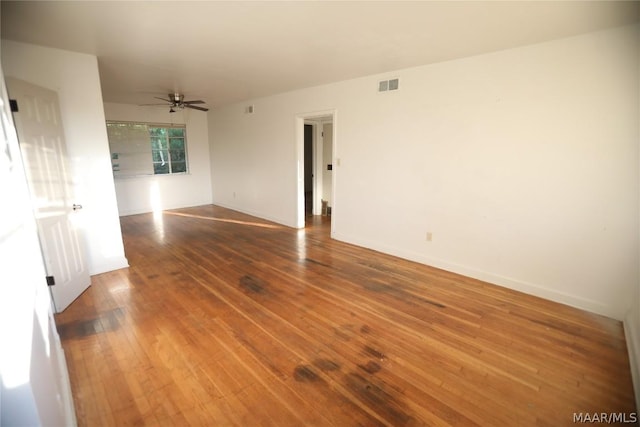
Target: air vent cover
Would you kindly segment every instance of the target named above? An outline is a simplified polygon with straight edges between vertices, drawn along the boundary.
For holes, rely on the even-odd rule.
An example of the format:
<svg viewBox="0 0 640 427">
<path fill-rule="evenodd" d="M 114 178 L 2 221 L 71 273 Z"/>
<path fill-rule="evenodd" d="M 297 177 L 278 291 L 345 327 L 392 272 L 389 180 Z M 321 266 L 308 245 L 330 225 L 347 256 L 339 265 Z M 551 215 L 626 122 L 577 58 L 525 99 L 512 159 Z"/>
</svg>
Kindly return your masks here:
<svg viewBox="0 0 640 427">
<path fill-rule="evenodd" d="M 379 81 L 378 88 L 378 92 L 394 91 L 399 89 L 399 80 L 400 79 L 396 78 L 394 79 Z"/>
</svg>

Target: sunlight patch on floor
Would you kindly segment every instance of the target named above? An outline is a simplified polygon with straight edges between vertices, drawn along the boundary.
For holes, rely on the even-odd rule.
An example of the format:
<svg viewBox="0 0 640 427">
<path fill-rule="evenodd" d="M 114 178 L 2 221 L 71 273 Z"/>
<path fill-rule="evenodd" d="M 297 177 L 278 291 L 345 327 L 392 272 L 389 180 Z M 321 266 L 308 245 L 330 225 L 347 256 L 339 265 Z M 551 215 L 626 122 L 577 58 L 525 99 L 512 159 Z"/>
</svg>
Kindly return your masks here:
<svg viewBox="0 0 640 427">
<path fill-rule="evenodd" d="M 229 219 L 225 218 L 212 217 L 181 213 L 164 211 L 163 214 L 167 215 L 171 215 L 187 217 L 215 221 L 245 225 L 257 227 L 274 229 L 278 229 L 282 228 L 282 226 L 271 224 L 247 221 Z"/>
</svg>

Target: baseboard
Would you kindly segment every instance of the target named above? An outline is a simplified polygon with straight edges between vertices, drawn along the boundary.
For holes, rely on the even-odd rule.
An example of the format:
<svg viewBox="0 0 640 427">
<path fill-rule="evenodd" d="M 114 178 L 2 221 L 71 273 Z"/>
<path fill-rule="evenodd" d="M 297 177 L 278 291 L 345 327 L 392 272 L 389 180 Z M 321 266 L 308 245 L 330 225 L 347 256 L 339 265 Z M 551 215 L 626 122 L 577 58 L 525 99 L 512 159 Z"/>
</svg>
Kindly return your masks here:
<svg viewBox="0 0 640 427">
<path fill-rule="evenodd" d="M 68 366 L 65 353 L 58 339 L 57 338 L 58 343 L 57 343 L 60 354 L 59 355 L 59 372 L 64 373 L 60 378 L 62 389 L 62 396 L 61 396 L 64 408 L 64 416 L 66 421 L 66 425 L 71 426 L 77 426 L 77 422 L 74 403 L 72 393 L 68 371 Z"/>
<path fill-rule="evenodd" d="M 163 206 L 161 210 L 169 210 L 187 208 L 191 207 L 211 205 L 213 203 L 209 200 L 206 201 L 189 203 L 188 205 L 179 205 Z M 147 213 L 152 213 L 153 209 L 150 207 L 144 207 L 137 209 L 131 209 L 119 211 L 118 215 L 121 217 L 126 216 L 142 214 Z"/>
<path fill-rule="evenodd" d="M 622 320 L 619 313 L 607 306 L 599 302 L 560 292 L 538 285 L 480 270 L 459 264 L 413 252 L 399 249 L 363 239 L 356 238 L 342 233 L 333 233 L 332 237 L 338 240 L 409 260 L 455 273 L 535 296 L 615 319 Z"/>
<path fill-rule="evenodd" d="M 636 412 L 640 412 L 640 326 L 637 322 L 633 320 L 633 314 L 631 309 L 624 320 L 624 327 L 625 335 L 629 356 L 630 365 L 635 394 L 636 404 Z"/>
<path fill-rule="evenodd" d="M 89 275 L 95 275 L 116 270 L 123 268 L 129 267 L 128 260 L 124 257 L 115 257 L 102 260 L 98 263 L 89 266 Z"/>
<path fill-rule="evenodd" d="M 281 218 L 274 217 L 266 215 L 262 212 L 258 212 L 219 202 L 213 202 L 214 205 L 239 212 L 249 215 L 280 224 L 284 226 L 294 228 L 298 228 L 295 222 L 288 221 Z"/>
<path fill-rule="evenodd" d="M 153 211 L 150 209 L 142 208 L 144 209 L 137 209 L 131 210 L 119 211 L 118 214 L 120 217 L 127 216 L 142 214 L 146 213 L 150 213 Z"/>
</svg>

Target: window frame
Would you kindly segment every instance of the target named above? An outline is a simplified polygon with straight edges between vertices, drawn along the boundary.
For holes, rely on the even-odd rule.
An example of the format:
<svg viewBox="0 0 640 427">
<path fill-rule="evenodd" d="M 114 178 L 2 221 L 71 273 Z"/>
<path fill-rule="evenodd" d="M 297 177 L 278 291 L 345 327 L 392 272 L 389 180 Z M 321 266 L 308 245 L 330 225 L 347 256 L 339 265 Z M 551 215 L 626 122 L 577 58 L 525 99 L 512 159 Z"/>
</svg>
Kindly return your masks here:
<svg viewBox="0 0 640 427">
<path fill-rule="evenodd" d="M 180 175 L 186 175 L 190 174 L 190 170 L 188 156 L 187 128 L 186 124 L 172 123 L 165 123 L 134 121 L 106 120 L 110 155 L 114 177 L 119 179 L 124 178 L 167 176 Z M 147 129 L 148 137 L 148 153 L 149 155 L 148 164 L 152 173 L 119 173 L 120 152 L 114 152 L 108 129 L 110 124 L 117 125 L 142 125 Z M 158 173 L 156 167 L 161 161 L 156 160 L 155 153 L 160 153 L 160 157 L 168 166 L 168 172 L 164 173 Z M 176 149 L 172 147 L 172 140 L 182 140 L 182 148 Z M 177 160 L 172 158 L 172 151 L 177 151 L 182 154 L 184 158 Z M 165 135 L 154 135 L 151 129 L 165 129 Z M 177 129 L 181 130 L 181 136 L 171 136 L 171 129 Z M 180 171 L 174 171 L 176 164 L 184 163 L 184 170 Z M 156 140 L 161 139 L 160 148 L 154 145 L 154 137 Z M 145 165 L 138 161 L 141 166 Z M 167 159 L 163 159 L 166 154 Z"/>
</svg>

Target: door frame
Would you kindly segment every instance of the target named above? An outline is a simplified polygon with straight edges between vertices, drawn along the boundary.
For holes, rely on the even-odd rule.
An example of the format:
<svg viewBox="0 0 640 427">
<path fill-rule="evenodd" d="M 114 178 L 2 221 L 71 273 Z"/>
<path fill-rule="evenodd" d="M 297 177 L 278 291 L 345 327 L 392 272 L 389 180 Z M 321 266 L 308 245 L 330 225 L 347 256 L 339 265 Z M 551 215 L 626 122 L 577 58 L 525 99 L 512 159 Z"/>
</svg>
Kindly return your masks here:
<svg viewBox="0 0 640 427">
<path fill-rule="evenodd" d="M 335 161 L 337 152 L 337 110 L 333 109 L 304 113 L 297 115 L 295 120 L 296 132 L 296 198 L 297 202 L 296 207 L 296 228 L 305 228 L 304 183 L 304 124 L 314 124 L 313 143 L 314 160 L 313 163 L 313 211 L 314 215 L 320 212 L 321 207 L 320 200 L 322 196 L 322 168 L 327 159 L 322 159 L 322 144 L 320 143 L 322 136 L 322 125 L 331 122 L 333 127 L 332 154 L 331 164 L 333 164 L 332 193 L 330 204 L 332 209 L 331 234 L 333 234 L 337 211 L 335 206 L 336 194 L 337 170 Z"/>
</svg>

